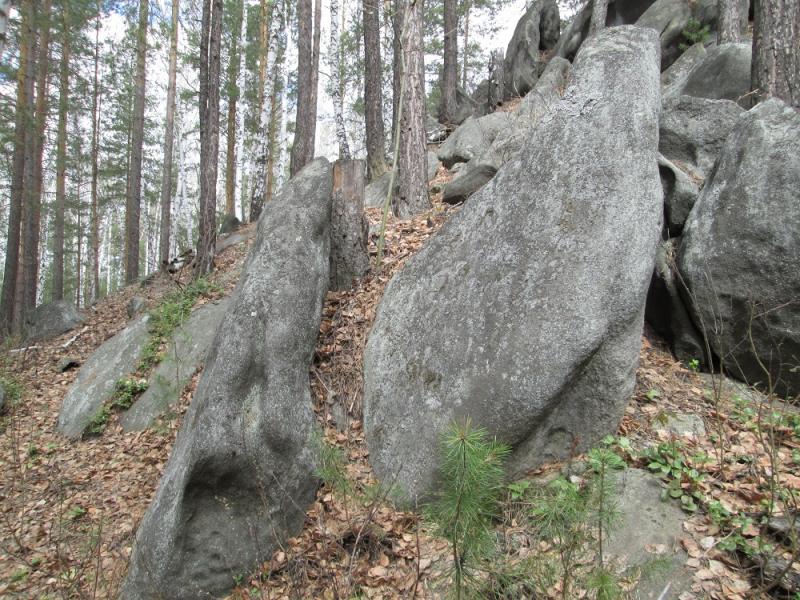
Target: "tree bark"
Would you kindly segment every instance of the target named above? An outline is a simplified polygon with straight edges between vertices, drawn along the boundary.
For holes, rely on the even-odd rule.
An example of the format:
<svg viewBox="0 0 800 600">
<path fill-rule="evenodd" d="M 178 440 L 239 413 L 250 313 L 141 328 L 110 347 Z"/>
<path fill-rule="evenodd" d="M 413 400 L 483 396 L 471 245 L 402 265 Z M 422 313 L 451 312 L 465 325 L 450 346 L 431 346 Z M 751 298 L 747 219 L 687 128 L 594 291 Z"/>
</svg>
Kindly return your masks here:
<svg viewBox="0 0 800 600">
<path fill-rule="evenodd" d="M 219 106 L 220 58 L 223 0 L 204 0 L 200 52 L 200 124 L 201 146 L 201 187 L 198 243 L 194 273 L 196 279 L 209 273 L 213 269 L 216 243 L 216 193 L 219 135 Z"/>
<path fill-rule="evenodd" d="M 443 19 L 444 27 L 443 66 L 441 82 L 441 98 L 438 117 L 440 123 L 449 125 L 453 123 L 458 109 L 457 101 L 458 68 L 457 43 L 458 25 L 457 0 L 443 0 Z"/>
<path fill-rule="evenodd" d="M 0 58 L 4 53 L 7 40 L 7 27 L 11 4 L 10 0 L 0 0 Z"/>
<path fill-rule="evenodd" d="M 330 0 L 330 33 L 328 53 L 328 66 L 331 76 L 331 97 L 334 109 L 334 118 L 336 134 L 339 150 L 339 158 L 345 160 L 350 159 L 351 157 L 344 121 L 343 111 L 344 81 L 344 69 L 340 50 L 339 29 L 339 0 Z"/>
<path fill-rule="evenodd" d="M 404 89 L 402 98 L 403 106 L 400 122 L 399 175 L 398 193 L 394 199 L 394 213 L 401 218 L 409 218 L 425 210 L 430 207 L 427 184 L 426 167 L 427 158 L 425 124 L 424 61 L 423 16 L 423 0 L 405 0 L 405 20 L 402 36 L 402 46 Z"/>
<path fill-rule="evenodd" d="M 748 16 L 747 12 L 748 6 L 742 4 L 741 0 L 718 0 L 718 21 L 719 43 L 737 43 L 742 41 L 743 35 L 747 28 Z"/>
<path fill-rule="evenodd" d="M 754 93 L 754 103 L 773 97 L 779 98 L 793 107 L 800 107 L 800 19 L 800 0 L 755 0 L 755 11 L 751 76 L 751 82 Z"/>
<path fill-rule="evenodd" d="M 59 96 L 57 137 L 56 146 L 56 199 L 54 233 L 52 300 L 62 300 L 64 295 L 64 245 L 66 186 L 66 155 L 67 115 L 69 100 L 70 62 L 70 46 L 69 3 L 64 3 L 62 10 L 62 53 L 60 63 Z"/>
<path fill-rule="evenodd" d="M 174 126 L 176 86 L 177 53 L 179 29 L 179 10 L 180 0 L 172 0 L 172 12 L 168 77 L 168 87 L 165 132 L 163 167 L 160 197 L 160 220 L 159 261 L 161 269 L 165 269 L 170 260 L 171 216 L 172 200 L 173 166 Z"/>
<path fill-rule="evenodd" d="M 313 134 L 309 123 L 312 114 L 311 105 L 314 98 L 312 91 L 314 79 L 312 71 L 313 67 L 312 0 L 298 0 L 297 5 L 298 33 L 298 61 L 297 106 L 294 142 L 292 147 L 290 163 L 290 173 L 292 177 L 298 172 L 311 160 L 313 153 Z"/>
<path fill-rule="evenodd" d="M 462 89 L 467 90 L 467 79 L 469 63 L 469 39 L 470 23 L 471 1 L 467 0 L 465 9 L 464 32 L 463 60 L 462 77 Z"/>
<path fill-rule="evenodd" d="M 141 203 L 142 173 L 146 76 L 147 33 L 149 5 L 149 0 L 140 0 L 136 52 L 136 67 L 131 142 L 131 154 L 126 201 L 125 230 L 125 284 L 135 283 L 139 276 L 140 207 Z"/>
<path fill-rule="evenodd" d="M 238 82 L 238 74 L 240 66 L 239 33 L 242 26 L 244 6 L 239 2 L 235 8 L 236 13 L 232 29 L 229 61 L 227 73 L 228 101 L 227 126 L 226 140 L 227 144 L 226 155 L 226 206 L 225 211 L 226 215 L 235 216 L 236 166 L 237 166 L 236 145 L 237 115 L 237 104 L 239 95 Z"/>
<path fill-rule="evenodd" d="M 48 102 L 49 51 L 50 35 L 51 0 L 44 0 L 41 17 L 41 27 L 37 57 L 35 123 L 34 127 L 33 142 L 30 146 L 32 153 L 32 160 L 26 162 L 26 180 L 25 184 L 27 202 L 24 211 L 23 225 L 22 292 L 19 307 L 21 317 L 20 322 L 24 323 L 25 314 L 36 306 L 39 271 L 39 254 L 41 207 L 43 184 L 43 161 L 46 125 L 49 111 Z"/>
<path fill-rule="evenodd" d="M 275 171 L 278 166 L 281 148 L 277 138 L 279 128 L 284 125 L 281 99 L 287 87 L 284 81 L 285 68 L 284 63 L 287 35 L 287 8 L 285 4 L 279 10 L 275 22 L 274 32 L 272 37 L 273 51 L 275 58 L 273 68 L 270 101 L 270 117 L 267 137 L 268 143 L 268 155 L 266 169 L 265 200 L 271 200 L 274 191 Z"/>
<path fill-rule="evenodd" d="M 30 121 L 33 115 L 32 97 L 33 75 L 33 63 L 32 59 L 34 32 L 32 0 L 24 0 L 20 6 L 21 24 L 19 67 L 17 73 L 17 87 L 14 147 L 13 151 L 10 202 L 2 295 L 0 299 L 0 320 L 2 320 L 2 333 L 16 332 L 18 323 L 14 323 L 14 312 L 19 270 L 21 222 L 22 218 L 26 148 L 30 141 L 27 135 Z"/>
<path fill-rule="evenodd" d="M 606 21 L 608 5 L 608 0 L 594 0 L 590 28 L 590 35 L 594 34 L 606 27 Z"/>
<path fill-rule="evenodd" d="M 383 93 L 379 8 L 376 0 L 363 0 L 363 15 L 365 74 L 364 85 L 365 107 L 365 118 L 368 178 L 373 181 L 387 170 L 385 158 L 385 138 L 383 116 Z"/>
<path fill-rule="evenodd" d="M 99 120 L 100 98 L 99 75 L 100 41 L 101 16 L 102 12 L 102 0 L 97 0 L 96 10 L 94 60 L 94 73 L 92 97 L 92 140 L 91 159 L 92 163 L 91 184 L 91 210 L 90 214 L 91 242 L 91 275 L 90 292 L 86 300 L 90 304 L 98 299 L 100 292 L 100 270 L 99 265 L 100 259 L 99 250 L 100 246 L 99 225 L 98 194 L 99 164 L 99 134 L 100 124 Z"/>
<path fill-rule="evenodd" d="M 369 269 L 369 256 L 367 246 L 369 225 L 364 213 L 365 161 L 359 160 L 340 159 L 333 164 L 333 178 L 331 220 L 330 289 L 336 291 L 352 289 L 353 280 L 362 277 Z"/>
<path fill-rule="evenodd" d="M 394 12 L 392 21 L 393 31 L 393 81 L 392 89 L 393 93 L 392 102 L 392 140 L 395 139 L 399 124 L 398 115 L 399 111 L 403 72 L 402 45 L 402 35 L 404 19 L 403 12 L 406 0 L 394 0 Z"/>
</svg>

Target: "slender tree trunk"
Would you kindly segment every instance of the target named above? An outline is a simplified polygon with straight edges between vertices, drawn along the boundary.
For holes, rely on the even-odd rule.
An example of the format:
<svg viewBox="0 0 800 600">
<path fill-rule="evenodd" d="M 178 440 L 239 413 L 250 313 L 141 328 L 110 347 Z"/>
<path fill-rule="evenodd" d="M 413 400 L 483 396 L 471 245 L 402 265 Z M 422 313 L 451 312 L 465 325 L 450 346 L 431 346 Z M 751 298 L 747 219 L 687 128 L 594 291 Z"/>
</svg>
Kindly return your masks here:
<svg viewBox="0 0 800 600">
<path fill-rule="evenodd" d="M 26 145 L 31 142 L 27 136 L 33 114 L 32 100 L 33 70 L 32 58 L 34 33 L 32 0 L 23 0 L 20 9 L 22 19 L 21 25 L 19 65 L 17 73 L 17 88 L 14 147 L 12 162 L 11 191 L 3 285 L 0 306 L 1 333 L 9 333 L 17 329 L 14 320 L 14 311 L 19 270 L 20 234 L 23 204 Z"/>
<path fill-rule="evenodd" d="M 350 151 L 346 133 L 343 114 L 344 76 L 339 36 L 339 0 L 330 0 L 330 36 L 328 54 L 328 66 L 331 76 L 331 93 L 334 110 L 334 119 L 340 159 L 351 159 Z"/>
<path fill-rule="evenodd" d="M 234 152 L 236 157 L 242 157 L 240 168 L 236 169 L 235 186 L 234 212 L 243 222 L 245 218 L 243 207 L 243 187 L 245 179 L 245 168 L 248 162 L 244 159 L 245 125 L 245 121 L 244 114 L 238 116 L 237 120 Z M 239 43 L 240 61 L 237 73 L 237 87 L 240 96 L 245 87 L 246 81 L 245 77 L 247 69 L 241 67 L 241 56 L 245 53 L 247 45 L 247 5 L 244 1 L 242 4 L 242 16 L 239 34 L 240 38 Z"/>
<path fill-rule="evenodd" d="M 132 144 L 130 166 L 126 199 L 125 240 L 125 284 L 135 283 L 139 276 L 140 215 L 141 205 L 142 172 L 146 81 L 147 32 L 148 22 L 149 0 L 139 0 L 139 21 L 137 35 L 135 88 L 131 138 Z"/>
<path fill-rule="evenodd" d="M 75 302 L 76 306 L 80 306 L 81 302 L 81 293 L 82 273 L 81 273 L 83 249 L 83 233 L 82 220 L 83 210 L 82 191 L 83 157 L 82 153 L 83 149 L 82 140 L 80 135 L 76 135 L 75 142 L 75 181 L 76 197 L 77 227 L 75 236 L 76 244 L 76 267 Z M 79 132 L 78 113 L 76 110 L 73 114 L 73 128 L 75 132 Z"/>
<path fill-rule="evenodd" d="M 282 150 L 277 139 L 279 124 L 283 123 L 282 105 L 280 101 L 280 96 L 286 88 L 283 79 L 285 70 L 284 61 L 286 47 L 287 25 L 287 10 L 285 4 L 279 10 L 275 22 L 274 33 L 272 37 L 274 59 L 270 100 L 270 117 L 267 137 L 269 150 L 266 167 L 265 198 L 267 202 L 271 199 L 274 191 L 275 171 L 279 162 L 278 158 Z"/>
<path fill-rule="evenodd" d="M 0 58 L 4 53 L 7 40 L 7 27 L 11 4 L 10 0 L 0 0 Z"/>
<path fill-rule="evenodd" d="M 467 81 L 469 62 L 469 43 L 470 23 L 471 1 L 467 0 L 465 10 L 464 33 L 463 55 L 462 76 L 462 81 L 461 83 L 462 89 L 467 90 Z"/>
<path fill-rule="evenodd" d="M 430 207 L 427 183 L 425 117 L 423 15 L 423 0 L 405 0 L 406 4 L 402 40 L 404 91 L 402 99 L 403 107 L 400 123 L 399 176 L 398 192 L 394 204 L 394 213 L 401 218 L 409 218 L 425 210 Z"/>
<path fill-rule="evenodd" d="M 395 139 L 397 130 L 399 125 L 398 118 L 398 111 L 400 102 L 403 72 L 402 45 L 402 35 L 404 19 L 403 13 L 406 0 L 394 0 L 393 8 L 394 12 L 392 21 L 393 31 L 393 75 L 392 90 L 393 94 L 392 101 L 392 139 Z"/>
<path fill-rule="evenodd" d="M 236 150 L 237 106 L 239 94 L 238 83 L 238 77 L 240 58 L 240 51 L 238 46 L 239 38 L 239 31 L 242 25 L 244 4 L 240 4 L 235 7 L 236 13 L 232 29 L 230 54 L 227 75 L 227 84 L 229 93 L 228 104 L 226 140 L 227 144 L 226 159 L 226 206 L 225 211 L 226 215 L 235 216 L 236 171 L 237 161 Z"/>
<path fill-rule="evenodd" d="M 606 27 L 606 21 L 608 5 L 608 0 L 594 0 L 594 3 L 591 18 L 590 31 L 590 35 L 596 33 Z"/>
<path fill-rule="evenodd" d="M 219 137 L 219 106 L 220 58 L 223 0 L 204 0 L 200 52 L 200 123 L 201 145 L 201 185 L 198 245 L 194 273 L 195 278 L 204 276 L 213 270 L 216 240 L 216 192 Z"/>
<path fill-rule="evenodd" d="M 49 108 L 48 103 L 49 50 L 50 34 L 51 0 L 44 0 L 41 16 L 41 26 L 37 59 L 36 106 L 35 130 L 32 143 L 33 157 L 31 168 L 28 172 L 30 179 L 26 182 L 27 200 L 23 222 L 24 233 L 23 242 L 22 295 L 20 307 L 22 314 L 22 323 L 27 312 L 36 306 L 39 271 L 39 253 L 41 210 L 43 183 L 43 158 L 46 139 L 45 134 Z"/>
<path fill-rule="evenodd" d="M 290 174 L 293 176 L 303 168 L 313 157 L 314 147 L 315 125 L 310 122 L 316 118 L 312 108 L 316 95 L 313 90 L 315 79 L 313 72 L 314 56 L 312 28 L 313 27 L 312 0 L 297 0 L 298 35 L 298 61 L 297 106 L 294 142 L 292 147 L 290 163 Z"/>
<path fill-rule="evenodd" d="M 176 86 L 177 53 L 179 29 L 179 0 L 172 0 L 172 13 L 168 81 L 168 86 L 163 168 L 160 203 L 160 238 L 159 245 L 160 253 L 159 258 L 160 268 L 164 269 L 170 262 L 170 244 L 172 201 L 174 126 Z"/>
<path fill-rule="evenodd" d="M 60 63 L 58 122 L 56 149 L 56 204 L 54 229 L 53 276 L 52 300 L 62 300 L 64 296 L 64 245 L 66 182 L 66 157 L 67 115 L 69 100 L 70 61 L 70 46 L 69 3 L 64 3 L 62 10 L 62 53 Z"/>
<path fill-rule="evenodd" d="M 747 6 L 743 6 L 739 0 L 718 0 L 718 21 L 719 43 L 737 43 L 742 41 L 744 32 L 746 31 L 748 19 Z"/>
<path fill-rule="evenodd" d="M 363 0 L 363 15 L 365 74 L 364 84 L 365 104 L 365 118 L 368 178 L 373 181 L 387 170 L 385 158 L 385 138 L 383 116 L 383 94 L 380 30 L 380 22 L 378 4 L 376 0 Z"/>
<path fill-rule="evenodd" d="M 752 60 L 751 82 L 754 93 L 754 103 L 772 97 L 777 97 L 793 107 L 800 107 L 800 29 L 800 0 L 755 0 L 755 11 Z"/>
<path fill-rule="evenodd" d="M 100 37 L 102 6 L 102 0 L 97 0 L 96 8 L 97 12 L 95 27 L 94 70 L 92 101 L 92 140 L 91 159 L 92 163 L 91 180 L 91 209 L 90 213 L 91 245 L 91 274 L 90 293 L 86 299 L 88 304 L 95 302 L 100 295 L 100 261 L 99 250 L 100 246 L 99 225 L 98 194 L 99 164 L 99 137 L 100 123 L 99 119 L 100 99 L 99 74 Z"/>
<path fill-rule="evenodd" d="M 443 55 L 443 68 L 441 82 L 441 98 L 438 117 L 441 124 L 453 124 L 458 107 L 457 102 L 458 71 L 457 66 L 457 37 L 458 29 L 457 0 L 444 0 L 443 5 L 444 40 Z"/>
</svg>

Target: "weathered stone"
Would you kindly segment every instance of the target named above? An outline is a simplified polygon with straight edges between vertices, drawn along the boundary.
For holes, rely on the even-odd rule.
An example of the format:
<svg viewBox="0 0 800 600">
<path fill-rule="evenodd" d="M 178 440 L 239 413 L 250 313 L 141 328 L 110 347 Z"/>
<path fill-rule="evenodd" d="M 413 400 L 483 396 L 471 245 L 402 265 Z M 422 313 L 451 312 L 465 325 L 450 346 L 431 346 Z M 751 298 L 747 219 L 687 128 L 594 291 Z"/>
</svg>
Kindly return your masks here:
<svg viewBox="0 0 800 600">
<path fill-rule="evenodd" d="M 497 171 L 493 166 L 483 165 L 478 165 L 471 168 L 464 167 L 458 175 L 445 186 L 443 194 L 443 202 L 451 204 L 457 204 L 466 200 L 473 194 L 490 181 Z"/>
<path fill-rule="evenodd" d="M 701 333 L 697 330 L 685 305 L 682 294 L 682 284 L 676 274 L 676 256 L 680 238 L 668 240 L 660 244 L 656 256 L 655 267 L 648 292 L 645 317 L 654 330 L 666 340 L 677 359 L 686 362 L 697 358 L 702 364 L 708 364 Z"/>
<path fill-rule="evenodd" d="M 142 315 L 113 337 L 102 344 L 92 355 L 80 370 L 75 380 L 64 398 L 58 417 L 57 429 L 62 434 L 73 439 L 81 437 L 88 423 L 114 392 L 117 381 L 131 373 L 137 365 L 141 351 L 148 339 L 149 315 Z"/>
<path fill-rule="evenodd" d="M 698 186 L 689 175 L 663 156 L 659 155 L 658 162 L 665 203 L 665 231 L 668 237 L 676 237 L 680 235 L 686 220 L 699 194 Z"/>
<path fill-rule="evenodd" d="M 492 113 L 483 117 L 468 119 L 451 134 L 440 148 L 437 155 L 439 159 L 449 170 L 456 164 L 462 162 L 467 162 L 476 156 L 486 148 L 490 146 L 495 139 L 506 132 L 512 124 L 512 117 L 507 113 Z"/>
<path fill-rule="evenodd" d="M 243 243 L 251 239 L 255 234 L 255 228 L 251 227 L 247 228 L 241 228 L 238 230 L 224 236 L 218 238 L 215 251 L 218 254 L 230 247 Z"/>
<path fill-rule="evenodd" d="M 238 230 L 242 227 L 241 221 L 234 215 L 229 214 L 224 217 L 220 227 L 219 233 L 222 235 L 228 234 Z"/>
<path fill-rule="evenodd" d="M 23 338 L 27 344 L 56 337 L 76 327 L 85 321 L 85 315 L 71 303 L 63 300 L 40 305 L 31 311 L 26 317 L 23 332 Z"/>
<path fill-rule="evenodd" d="M 438 143 L 444 140 L 448 134 L 447 128 L 440 124 L 437 119 L 429 114 L 426 114 L 426 138 L 429 143 Z"/>
<path fill-rule="evenodd" d="M 382 175 L 371 183 L 366 186 L 365 191 L 365 207 L 369 208 L 382 207 L 388 195 L 391 177 L 391 173 L 387 172 Z"/>
<path fill-rule="evenodd" d="M 658 421 L 653 424 L 653 428 L 657 431 L 662 431 L 674 436 L 682 437 L 695 438 L 706 436 L 706 429 L 703 420 L 700 416 L 693 414 L 679 413 L 671 414 L 667 413 L 663 421 Z"/>
<path fill-rule="evenodd" d="M 656 0 L 636 22 L 637 26 L 654 28 L 659 34 L 661 43 L 661 67 L 662 71 L 670 66 L 678 57 L 682 51 L 679 46 L 683 37 L 682 33 L 686 28 L 691 17 L 691 12 L 687 0 Z"/>
<path fill-rule="evenodd" d="M 752 45 L 748 43 L 727 43 L 712 48 L 708 50 L 705 58 L 693 69 L 682 88 L 681 94 L 702 98 L 715 99 L 724 99 L 738 102 L 743 106 L 749 106 L 749 93 L 751 89 L 751 65 Z"/>
<path fill-rule="evenodd" d="M 427 153 L 427 179 L 429 182 L 434 179 L 436 175 L 441 164 L 435 152 L 429 151 Z"/>
<path fill-rule="evenodd" d="M 622 27 L 604 30 L 588 42 L 578 56 L 564 100 L 540 122 L 518 156 L 505 165 L 391 281 L 382 299 L 364 356 L 364 424 L 372 464 L 379 478 L 396 481 L 411 499 L 428 497 L 435 487 L 441 435 L 451 422 L 469 417 L 515 449 L 508 466 L 514 474 L 593 443 L 616 428 L 633 389 L 646 297 L 663 211 L 657 161 L 659 96 L 658 35 L 648 28 Z"/>
<path fill-rule="evenodd" d="M 369 270 L 369 256 L 367 247 L 369 223 L 364 214 L 366 167 L 366 161 L 359 159 L 337 160 L 333 168 L 333 195 L 331 217 L 330 284 L 330 289 L 335 291 L 348 290 L 352 288 L 354 280 L 363 277 Z"/>
<path fill-rule="evenodd" d="M 156 418 L 178 402 L 181 393 L 192 377 L 203 365 L 219 325 L 228 307 L 228 298 L 215 303 L 208 303 L 194 310 L 186 321 L 176 328 L 162 360 L 149 379 L 148 388 L 120 418 L 124 430 L 129 431 L 145 429 L 151 426 Z"/>
<path fill-rule="evenodd" d="M 79 359 L 73 356 L 68 356 L 60 359 L 57 366 L 57 370 L 60 372 L 64 372 L 78 367 L 81 363 Z"/>
<path fill-rule="evenodd" d="M 670 161 L 680 161 L 693 170 L 703 179 L 707 178 L 727 137 L 744 111 L 741 107 L 728 100 L 713 100 L 686 96 L 682 96 L 664 103 L 660 123 L 659 151 Z"/>
<path fill-rule="evenodd" d="M 707 52 L 703 43 L 699 42 L 690 47 L 673 62 L 672 65 L 662 72 L 661 78 L 662 94 L 662 102 L 670 99 L 679 97 L 689 77 L 694 69 L 705 59 Z"/>
<path fill-rule="evenodd" d="M 318 484 L 313 474 L 312 433 L 314 422 L 308 376 L 328 281 L 332 166 L 324 159 L 316 159 L 290 180 L 259 221 L 256 240 L 214 342 L 204 370 L 153 501 L 140 524 L 121 598 L 187 600 L 222 595 L 234 585 L 234 578 L 255 568 L 289 537 L 299 531 Z"/>
<path fill-rule="evenodd" d="M 767 385 L 769 379 L 774 390 L 781 395 L 800 394 L 800 303 L 797 298 L 800 287 L 800 135 L 800 114 L 779 100 L 770 100 L 759 105 L 742 116 L 725 143 L 717 165 L 687 220 L 679 254 L 679 268 L 691 293 L 695 322 L 706 330 L 711 347 L 730 374 L 751 384 Z"/>
<path fill-rule="evenodd" d="M 129 319 L 130 319 L 140 314 L 146 310 L 146 300 L 139 296 L 135 296 L 127 303 L 126 307 L 126 311 Z"/>
<path fill-rule="evenodd" d="M 559 9 L 555 0 L 536 0 L 530 4 L 526 12 L 519 21 L 506 51 L 504 65 L 504 91 L 506 99 L 512 96 L 525 96 L 535 85 L 544 62 L 540 57 L 540 51 L 548 50 L 554 47 L 558 40 L 560 29 Z"/>
</svg>

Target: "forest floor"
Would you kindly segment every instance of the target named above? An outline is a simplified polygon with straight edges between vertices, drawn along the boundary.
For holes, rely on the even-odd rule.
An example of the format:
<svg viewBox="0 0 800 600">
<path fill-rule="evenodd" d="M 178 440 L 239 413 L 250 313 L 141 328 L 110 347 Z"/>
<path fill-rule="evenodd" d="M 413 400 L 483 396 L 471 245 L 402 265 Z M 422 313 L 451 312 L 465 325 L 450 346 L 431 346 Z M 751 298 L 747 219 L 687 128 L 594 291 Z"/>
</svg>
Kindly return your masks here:
<svg viewBox="0 0 800 600">
<path fill-rule="evenodd" d="M 146 287 L 131 286 L 95 305 L 82 328 L 23 352 L 4 352 L 2 369 L 22 385 L 22 396 L 0 423 L 0 598 L 114 598 L 127 566 L 136 529 L 155 491 L 199 374 L 185 390 L 177 413 L 145 431 L 125 434 L 113 417 L 103 435 L 72 443 L 55 433 L 55 423 L 62 399 L 78 370 L 59 371 L 58 364 L 66 356 L 83 363 L 100 344 L 127 325 L 126 303 L 134 296 L 145 296 L 150 307 L 179 285 L 173 278 L 159 278 Z M 789 588 L 798 576 L 796 536 L 775 537 L 766 523 L 781 515 L 781 507 L 765 515 L 765 507 L 793 505 L 800 486 L 800 420 L 790 407 L 720 385 L 676 361 L 657 338 L 644 332 L 635 393 L 611 446 L 631 465 L 663 473 L 666 501 L 685 504 L 686 517 L 679 543 L 693 580 L 680 599 L 769 597 L 781 588 L 762 578 L 765 555 Z M 318 345 L 310 374 L 316 412 L 327 442 L 341 451 L 344 485 L 323 484 L 308 512 L 305 527 L 250 579 L 240 581 L 231 598 L 441 598 L 451 586 L 452 560 L 447 540 L 435 537 L 418 513 L 394 509 L 372 476 L 361 420 L 362 353 L 383 289 L 392 276 L 457 209 L 443 204 L 436 193 L 431 212 L 406 222 L 389 217 L 384 265 L 363 278 L 352 291 L 327 294 Z M 555 545 L 530 530 L 511 489 L 496 524 L 498 563 L 528 567 L 554 551 Z M 215 294 L 230 294 L 251 242 L 226 249 L 217 260 L 218 270 L 211 279 L 225 282 Z M 679 438 L 662 424 L 677 416 L 695 415 L 710 433 Z M 565 466 L 555 463 L 530 474 L 531 481 L 542 482 L 557 476 Z M 561 581 L 537 588 L 536 597 L 562 597 Z M 595 557 L 583 552 L 576 571 L 576 583 Z M 623 592 L 635 590 L 636 579 L 622 574 L 620 581 Z M 576 584 L 569 597 L 594 597 Z M 373 230 L 380 219 L 379 209 L 367 211 Z M 433 184 L 440 187 L 447 173 L 442 169 Z M 375 257 L 376 234 L 370 236 L 370 254 Z M 506 592 L 506 598 L 534 597 Z M 177 281 L 188 281 L 189 272 L 178 275 Z"/>
</svg>

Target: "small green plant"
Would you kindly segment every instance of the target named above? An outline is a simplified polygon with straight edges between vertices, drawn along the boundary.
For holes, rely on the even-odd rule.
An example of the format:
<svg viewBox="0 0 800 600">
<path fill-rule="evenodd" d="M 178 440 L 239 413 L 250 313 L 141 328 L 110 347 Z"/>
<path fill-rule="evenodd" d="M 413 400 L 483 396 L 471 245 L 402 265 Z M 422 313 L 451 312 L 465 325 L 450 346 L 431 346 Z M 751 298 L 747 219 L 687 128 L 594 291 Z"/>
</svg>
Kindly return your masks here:
<svg viewBox="0 0 800 600">
<path fill-rule="evenodd" d="M 75 521 L 87 513 L 86 509 L 79 505 L 73 505 L 67 513 L 67 519 Z"/>
<path fill-rule="evenodd" d="M 472 565 L 483 560 L 494 546 L 494 539 L 490 527 L 492 520 L 498 513 L 499 502 L 503 492 L 503 464 L 510 451 L 509 447 L 490 438 L 485 429 L 473 427 L 469 418 L 463 425 L 453 423 L 446 433 L 442 445 L 442 487 L 434 503 L 427 507 L 428 518 L 434 523 L 436 533 L 450 542 L 453 560 L 455 598 L 462 599 Z"/>
<path fill-rule="evenodd" d="M 527 480 L 522 480 L 515 482 L 509 483 L 507 487 L 511 501 L 519 501 L 524 500 L 531 486 L 531 482 Z"/>
<path fill-rule="evenodd" d="M 111 400 L 112 407 L 124 410 L 128 409 L 133 403 L 135 399 L 147 389 L 148 385 L 147 381 L 143 379 L 123 378 L 116 382 L 114 393 Z"/>
<path fill-rule="evenodd" d="M 688 512 L 695 512 L 698 508 L 697 501 L 702 502 L 704 499 L 700 485 L 705 476 L 694 467 L 692 463 L 707 462 L 709 458 L 705 455 L 699 455 L 691 458 L 687 457 L 682 443 L 673 440 L 645 450 L 642 457 L 648 461 L 647 468 L 657 474 L 666 481 L 668 486 L 663 495 L 680 501 L 682 508 Z"/>
<path fill-rule="evenodd" d="M 97 436 L 103 434 L 111 414 L 109 407 L 104 405 L 92 416 L 84 430 L 84 436 Z"/>
<path fill-rule="evenodd" d="M 621 596 L 621 590 L 617 576 L 608 568 L 604 558 L 604 541 L 612 530 L 618 525 L 620 518 L 617 499 L 618 491 L 613 471 L 625 469 L 627 465 L 621 457 L 608 448 L 596 448 L 589 451 L 587 458 L 588 465 L 595 474 L 588 486 L 590 518 L 595 524 L 597 547 L 597 563 L 587 582 L 590 588 L 595 589 L 598 600 L 612 600 Z"/>
<path fill-rule="evenodd" d="M 710 37 L 710 30 L 708 25 L 703 25 L 696 19 L 690 18 L 685 28 L 681 33 L 683 41 L 679 43 L 679 47 L 683 52 L 691 46 L 699 42 L 706 43 Z"/>
<path fill-rule="evenodd" d="M 342 450 L 325 440 L 321 433 L 316 432 L 313 441 L 317 458 L 317 465 L 315 469 L 315 475 L 321 479 L 336 495 L 337 493 L 343 501 L 346 512 L 348 509 L 348 502 L 353 493 L 353 487 L 347 476 L 347 461 Z"/>
<path fill-rule="evenodd" d="M 658 390 L 654 388 L 650 388 L 645 395 L 646 397 L 649 401 L 653 401 L 659 398 L 661 394 L 660 394 L 659 390 Z"/>
<path fill-rule="evenodd" d="M 699 360 L 695 358 L 693 358 L 688 361 L 687 365 L 690 371 L 697 373 L 699 372 L 700 364 Z"/>
</svg>

